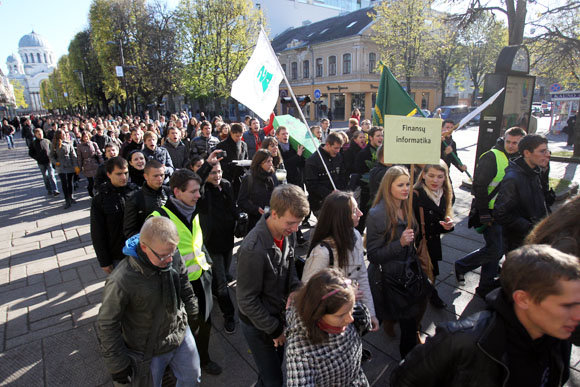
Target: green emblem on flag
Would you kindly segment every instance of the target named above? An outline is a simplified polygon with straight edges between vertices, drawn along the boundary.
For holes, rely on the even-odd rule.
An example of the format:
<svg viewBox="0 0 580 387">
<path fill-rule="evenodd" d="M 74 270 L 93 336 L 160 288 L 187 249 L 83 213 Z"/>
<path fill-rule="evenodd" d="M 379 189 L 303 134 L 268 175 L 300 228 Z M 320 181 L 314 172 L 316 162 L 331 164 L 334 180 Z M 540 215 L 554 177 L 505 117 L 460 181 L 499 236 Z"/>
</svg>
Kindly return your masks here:
<svg viewBox="0 0 580 387">
<path fill-rule="evenodd" d="M 266 66 L 262 66 L 258 73 L 257 79 L 261 82 L 262 86 L 263 92 L 266 92 L 272 79 L 273 75 L 273 74 L 267 71 L 265 67 Z"/>
</svg>

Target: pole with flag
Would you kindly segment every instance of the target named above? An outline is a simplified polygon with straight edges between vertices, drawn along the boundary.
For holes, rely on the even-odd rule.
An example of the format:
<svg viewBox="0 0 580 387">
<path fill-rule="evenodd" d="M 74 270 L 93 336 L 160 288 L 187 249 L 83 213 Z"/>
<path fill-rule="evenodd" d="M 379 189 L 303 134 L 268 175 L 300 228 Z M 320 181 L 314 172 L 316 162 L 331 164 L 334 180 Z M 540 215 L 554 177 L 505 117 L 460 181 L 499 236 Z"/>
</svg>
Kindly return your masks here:
<svg viewBox="0 0 580 387">
<path fill-rule="evenodd" d="M 256 46 L 248 62 L 237 79 L 232 84 L 231 96 L 241 103 L 248 107 L 264 120 L 268 119 L 276 104 L 279 94 L 279 86 L 283 78 L 286 84 L 303 122 L 308 129 L 308 124 L 291 87 L 263 28 L 261 27 Z M 310 136 L 327 174 L 334 189 L 336 190 L 336 186 L 331 176 L 327 166 L 312 136 Z"/>
</svg>

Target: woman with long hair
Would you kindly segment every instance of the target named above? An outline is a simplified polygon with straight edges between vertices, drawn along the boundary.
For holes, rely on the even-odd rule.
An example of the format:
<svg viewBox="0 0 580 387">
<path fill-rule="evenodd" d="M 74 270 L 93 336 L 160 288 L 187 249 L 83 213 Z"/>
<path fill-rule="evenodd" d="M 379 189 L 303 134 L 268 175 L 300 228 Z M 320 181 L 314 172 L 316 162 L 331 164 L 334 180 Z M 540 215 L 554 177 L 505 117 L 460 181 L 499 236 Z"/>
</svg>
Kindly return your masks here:
<svg viewBox="0 0 580 387">
<path fill-rule="evenodd" d="M 362 214 L 352 193 L 339 191 L 335 191 L 324 199 L 318 222 L 312 236 L 302 277 L 302 282 L 306 283 L 314 274 L 328 267 L 333 267 L 341 270 L 344 275 L 359 284 L 362 295 L 361 300 L 368 308 L 372 317 L 373 330 L 377 330 L 378 326 L 364 258 L 364 251 L 362 238 L 360 234 L 355 228 L 358 224 Z"/>
<path fill-rule="evenodd" d="M 267 149 L 270 153 L 273 159 L 273 165 L 274 169 L 278 169 L 282 166 L 283 168 L 283 160 L 278 148 L 278 141 L 275 137 L 267 136 L 262 142 L 261 149 Z"/>
<path fill-rule="evenodd" d="M 249 172 L 242 178 L 238 199 L 238 204 L 242 210 L 248 214 L 248 231 L 253 228 L 263 214 L 267 212 L 271 196 L 274 189 L 278 184 L 273 165 L 273 158 L 269 151 L 265 149 L 258 149 L 253 157 Z"/>
<path fill-rule="evenodd" d="M 453 192 L 446 163 L 440 159 L 440 164 L 433 164 L 425 165 L 414 187 L 413 207 L 415 218 L 420 225 L 421 221 L 421 213 L 422 211 L 425 227 L 425 234 L 421 237 L 426 239 L 427 249 L 429 253 L 433 270 L 433 280 L 439 273 L 438 262 L 442 260 L 442 251 L 440 235 L 454 230 L 452 203 L 453 203 Z M 431 304 L 437 308 L 441 309 L 447 306 L 445 302 L 440 298 L 436 289 L 434 288 L 431 294 L 430 300 Z"/>
<path fill-rule="evenodd" d="M 367 236 L 366 241 L 367 253 L 370 264 L 368 269 L 370 275 L 383 271 L 387 273 L 397 269 L 401 262 L 406 262 L 409 255 L 413 253 L 415 236 L 417 225 L 412 214 L 409 215 L 409 196 L 411 188 L 410 176 L 407 168 L 400 166 L 393 166 L 385 174 L 382 180 L 367 219 Z M 389 294 L 389 284 L 382 283 L 382 290 L 375 283 L 371 283 L 374 300 L 383 299 L 383 303 L 376 303 L 375 307 L 378 319 L 387 322 L 399 321 L 401 333 L 399 349 L 402 358 L 419 342 L 418 329 L 419 325 L 417 321 L 424 311 L 424 303 L 410 304 L 403 308 L 396 305 L 383 297 L 383 293 Z"/>
<path fill-rule="evenodd" d="M 67 209 L 76 201 L 73 197 L 73 178 L 80 170 L 78 167 L 76 151 L 71 142 L 67 141 L 63 130 L 57 129 L 55 132 L 52 143 L 50 155 L 51 162 L 55 165 L 61 184 L 61 191 L 63 192 L 65 199 L 65 204 L 64 208 Z"/>
<path fill-rule="evenodd" d="M 102 154 L 96 142 L 91 141 L 89 132 L 85 130 L 81 134 L 81 141 L 77 147 L 77 154 L 78 166 L 81 170 L 88 181 L 87 190 L 90 197 L 94 196 L 93 190 L 94 186 L 94 180 L 99 166 L 103 161 Z"/>
<path fill-rule="evenodd" d="M 134 150 L 129 153 L 128 159 L 129 181 L 134 184 L 140 187 L 145 183 L 144 175 L 144 171 L 146 162 L 146 159 L 142 151 L 138 150 Z"/>
<path fill-rule="evenodd" d="M 362 357 L 362 343 L 361 336 L 371 328 L 369 310 L 363 305 L 356 302 L 356 285 L 340 271 L 335 269 L 325 269 L 315 274 L 298 292 L 286 313 L 288 328 L 286 332 L 287 341 L 286 354 L 287 386 L 369 386 L 368 381 L 361 367 Z"/>
</svg>

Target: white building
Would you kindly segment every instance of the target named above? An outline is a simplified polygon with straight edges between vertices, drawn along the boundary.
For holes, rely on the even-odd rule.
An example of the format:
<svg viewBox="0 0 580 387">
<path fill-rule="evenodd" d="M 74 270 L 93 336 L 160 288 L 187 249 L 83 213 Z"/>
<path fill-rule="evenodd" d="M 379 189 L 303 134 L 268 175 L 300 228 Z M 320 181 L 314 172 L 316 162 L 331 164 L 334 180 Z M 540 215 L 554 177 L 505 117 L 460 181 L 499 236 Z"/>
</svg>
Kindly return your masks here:
<svg viewBox="0 0 580 387">
<path fill-rule="evenodd" d="M 24 89 L 24 96 L 28 106 L 28 111 L 35 112 L 43 110 L 40 95 L 40 86 L 42 81 L 48 78 L 55 68 L 55 57 L 52 49 L 45 39 L 40 35 L 33 31 L 19 39 L 18 50 L 18 55 L 13 54 L 8 57 L 6 62 L 8 70 L 7 78 L 20 82 Z"/>
<path fill-rule="evenodd" d="M 374 4 L 377 0 L 254 0 L 255 6 L 263 11 L 270 34 L 271 39 L 290 28 L 294 28 L 327 19 L 345 13 L 368 7 Z"/>
</svg>

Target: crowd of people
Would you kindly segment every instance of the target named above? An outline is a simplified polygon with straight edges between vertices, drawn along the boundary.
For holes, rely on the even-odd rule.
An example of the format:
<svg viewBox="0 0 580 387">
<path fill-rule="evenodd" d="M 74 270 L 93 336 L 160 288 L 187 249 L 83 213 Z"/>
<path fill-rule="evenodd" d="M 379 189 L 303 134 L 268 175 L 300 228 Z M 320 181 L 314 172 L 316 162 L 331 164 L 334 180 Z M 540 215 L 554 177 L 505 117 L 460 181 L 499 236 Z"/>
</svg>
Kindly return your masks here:
<svg viewBox="0 0 580 387">
<path fill-rule="evenodd" d="M 102 354 L 115 384 L 160 385 L 170 369 L 178 385 L 197 385 L 204 374 L 219 375 L 223 368 L 211 358 L 209 343 L 214 296 L 224 317 L 224 331 L 232 335 L 239 325 L 258 369 L 258 386 L 368 386 L 361 364 L 371 358 L 373 353 L 362 345 L 361 336 L 382 326 L 388 336 L 396 337 L 395 326 L 400 326 L 399 349 L 402 361 L 392 375 L 393 386 L 478 385 L 560 386 L 567 379 L 571 340 L 580 318 L 580 287 L 578 197 L 550 216 L 554 195 L 548 184 L 550 151 L 545 137 L 511 127 L 478 161 L 473 180 L 473 201 L 468 223 L 485 238 L 485 246 L 454 262 L 457 283 L 465 282 L 465 274 L 481 266 L 480 283 L 475 293 L 488 301 L 488 309 L 464 321 L 439 326 L 437 334 L 423 343 L 420 324 L 428 303 L 441 310 L 447 306 L 434 287 L 443 255 L 440 235 L 454 231 L 454 193 L 448 168 L 467 169 L 458 157 L 452 136 L 454 121 L 442 121 L 441 162 L 428 165 L 392 165 L 384 162 L 383 129 L 353 116 L 346 131 L 331 131 L 328 118 L 310 129 L 320 148 L 308 158 L 302 145 L 291 144 L 288 127 L 274 127 L 273 113 L 262 128 L 258 119 L 247 116 L 243 122 L 227 123 L 218 115 L 210 121 L 182 114 L 151 119 L 147 113 L 140 117 L 27 117 L 19 121 L 32 158 L 36 160 L 49 196 L 64 196 L 66 210 L 74 204 L 79 179 L 84 176 L 91 201 L 91 237 L 100 266 L 108 275 L 97 325 Z M 231 275 L 235 237 L 242 238 L 237 254 L 237 279 Z M 12 137 L 15 127 L 5 119 L 1 132 Z M 299 257 L 295 247 L 308 244 L 306 258 Z M 308 242 L 300 228 L 313 227 Z M 236 279 L 235 300 L 228 289 Z"/>
</svg>

